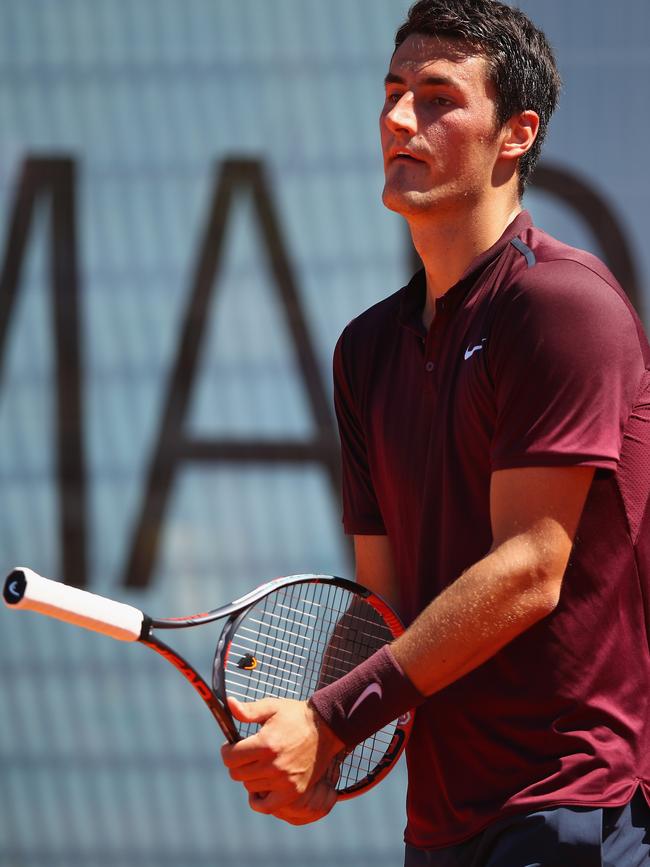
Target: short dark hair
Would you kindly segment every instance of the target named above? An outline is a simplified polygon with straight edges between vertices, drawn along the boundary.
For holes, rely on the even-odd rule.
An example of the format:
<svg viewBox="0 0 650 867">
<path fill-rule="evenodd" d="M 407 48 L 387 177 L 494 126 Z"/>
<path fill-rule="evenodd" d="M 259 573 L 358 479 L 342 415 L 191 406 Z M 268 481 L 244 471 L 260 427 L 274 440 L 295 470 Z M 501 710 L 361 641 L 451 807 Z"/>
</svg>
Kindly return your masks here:
<svg viewBox="0 0 650 867">
<path fill-rule="evenodd" d="M 556 108 L 561 87 L 561 81 L 552 50 L 546 37 L 520 10 L 494 0 L 417 0 L 410 9 L 406 20 L 397 31 L 395 41 L 396 50 L 410 35 L 421 34 L 456 40 L 465 44 L 470 50 L 485 57 L 490 69 L 491 79 L 496 89 L 496 113 L 499 126 L 503 126 L 511 116 L 526 110 L 533 110 L 539 115 L 540 123 L 537 137 L 532 147 L 519 161 L 518 168 L 520 197 L 538 159 L 551 115 Z"/>
</svg>

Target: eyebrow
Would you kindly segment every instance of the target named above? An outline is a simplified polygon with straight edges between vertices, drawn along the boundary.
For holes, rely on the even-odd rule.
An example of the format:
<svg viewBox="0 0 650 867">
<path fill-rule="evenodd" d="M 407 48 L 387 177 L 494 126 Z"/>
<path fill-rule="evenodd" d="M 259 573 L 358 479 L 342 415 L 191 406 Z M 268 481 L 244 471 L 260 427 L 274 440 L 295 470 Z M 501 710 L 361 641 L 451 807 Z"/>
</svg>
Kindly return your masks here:
<svg viewBox="0 0 650 867">
<path fill-rule="evenodd" d="M 458 83 L 453 79 L 446 76 L 437 75 L 435 76 L 428 76 L 422 79 L 418 80 L 418 84 L 423 85 L 438 86 L 436 85 L 459 87 Z M 404 84 L 406 83 L 404 78 L 394 73 L 389 72 L 386 76 L 384 81 L 385 85 L 394 84 Z"/>
</svg>

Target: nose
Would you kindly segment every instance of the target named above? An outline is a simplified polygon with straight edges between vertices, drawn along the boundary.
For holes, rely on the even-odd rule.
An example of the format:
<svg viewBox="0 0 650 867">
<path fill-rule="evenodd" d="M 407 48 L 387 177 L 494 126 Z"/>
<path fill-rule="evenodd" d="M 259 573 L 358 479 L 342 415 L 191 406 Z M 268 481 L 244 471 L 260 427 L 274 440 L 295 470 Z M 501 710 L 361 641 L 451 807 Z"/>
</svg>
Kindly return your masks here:
<svg viewBox="0 0 650 867">
<path fill-rule="evenodd" d="M 389 129 L 394 132 L 399 130 L 403 130 L 413 134 L 417 131 L 417 120 L 414 108 L 414 101 L 412 92 L 408 91 L 401 95 L 399 99 L 385 110 L 383 117 L 384 122 Z"/>
</svg>

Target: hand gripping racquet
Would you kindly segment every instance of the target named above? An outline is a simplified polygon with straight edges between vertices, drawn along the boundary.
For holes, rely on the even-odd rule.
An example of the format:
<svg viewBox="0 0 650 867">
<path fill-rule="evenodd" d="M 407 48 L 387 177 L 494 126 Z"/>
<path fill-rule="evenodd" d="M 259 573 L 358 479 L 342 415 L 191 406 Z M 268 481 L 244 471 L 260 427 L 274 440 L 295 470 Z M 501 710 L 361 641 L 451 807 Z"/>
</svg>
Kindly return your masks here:
<svg viewBox="0 0 650 867">
<path fill-rule="evenodd" d="M 139 641 L 164 657 L 189 681 L 210 710 L 229 742 L 234 743 L 259 729 L 259 725 L 236 721 L 227 708 L 228 695 L 246 701 L 270 697 L 306 700 L 319 688 L 339 678 L 403 632 L 402 623 L 383 599 L 357 583 L 337 577 L 307 574 L 278 578 L 215 610 L 179 618 L 158 619 L 149 616 L 136 608 L 41 576 L 28 568 L 18 567 L 7 576 L 2 596 L 8 608 L 32 610 L 125 641 Z M 388 774 L 402 753 L 412 726 L 413 714 L 409 713 L 369 737 L 346 755 L 338 769 L 338 799 L 353 797 L 370 789 Z M 191 664 L 154 634 L 154 630 L 170 630 L 201 626 L 225 618 L 213 661 L 212 689 Z"/>
</svg>

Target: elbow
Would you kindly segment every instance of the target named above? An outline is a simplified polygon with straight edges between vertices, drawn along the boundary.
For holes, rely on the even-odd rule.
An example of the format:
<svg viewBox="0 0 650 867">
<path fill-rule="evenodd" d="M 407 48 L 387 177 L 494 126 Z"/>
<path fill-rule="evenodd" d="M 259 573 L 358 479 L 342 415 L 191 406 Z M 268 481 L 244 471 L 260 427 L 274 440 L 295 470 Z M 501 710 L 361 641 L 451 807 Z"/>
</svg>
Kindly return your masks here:
<svg viewBox="0 0 650 867">
<path fill-rule="evenodd" d="M 549 583 L 544 587 L 540 594 L 540 607 L 542 611 L 542 616 L 546 616 L 552 613 L 557 607 L 560 601 L 561 589 L 561 579 Z"/>
<path fill-rule="evenodd" d="M 538 562 L 533 565 L 529 563 L 527 568 L 519 573 L 517 583 L 517 593 L 519 597 L 520 607 L 524 620 L 528 620 L 531 624 L 548 616 L 556 609 L 560 601 L 563 577 L 566 564 Z"/>
<path fill-rule="evenodd" d="M 527 597 L 531 612 L 535 620 L 540 620 L 554 612 L 560 602 L 563 574 L 555 570 L 540 569 L 528 585 L 525 593 Z"/>
</svg>

